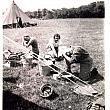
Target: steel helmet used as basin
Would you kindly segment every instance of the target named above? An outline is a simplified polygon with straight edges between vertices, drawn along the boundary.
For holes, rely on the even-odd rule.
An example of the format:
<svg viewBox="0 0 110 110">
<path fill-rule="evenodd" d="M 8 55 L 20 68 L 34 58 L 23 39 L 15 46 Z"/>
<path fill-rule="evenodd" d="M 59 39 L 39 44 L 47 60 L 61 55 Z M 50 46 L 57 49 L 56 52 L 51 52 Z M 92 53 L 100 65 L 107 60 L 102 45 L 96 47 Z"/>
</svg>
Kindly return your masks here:
<svg viewBox="0 0 110 110">
<path fill-rule="evenodd" d="M 52 95 L 53 91 L 53 87 L 49 84 L 45 84 L 41 86 L 40 91 L 40 96 L 41 96 L 45 98 L 46 98 Z"/>
</svg>

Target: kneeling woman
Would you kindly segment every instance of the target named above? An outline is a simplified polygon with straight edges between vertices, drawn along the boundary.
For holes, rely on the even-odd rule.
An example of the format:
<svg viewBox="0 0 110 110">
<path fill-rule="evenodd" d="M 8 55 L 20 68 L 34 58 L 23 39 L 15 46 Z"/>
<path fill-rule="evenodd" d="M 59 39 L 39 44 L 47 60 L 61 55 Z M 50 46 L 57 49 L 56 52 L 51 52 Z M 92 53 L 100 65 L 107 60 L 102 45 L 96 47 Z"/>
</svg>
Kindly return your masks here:
<svg viewBox="0 0 110 110">
<path fill-rule="evenodd" d="M 47 49 L 49 56 L 50 54 L 52 58 L 58 59 L 59 57 L 59 46 L 61 46 L 60 35 L 59 34 L 55 34 L 53 37 L 53 39 L 52 37 L 47 45 Z"/>
<path fill-rule="evenodd" d="M 73 48 L 69 49 L 68 48 L 68 52 L 67 50 L 63 55 L 65 59 L 67 66 L 67 71 L 73 73 L 74 74 L 83 80 L 88 80 L 86 79 L 90 78 L 90 73 L 92 66 L 93 61 L 88 52 L 80 46 L 74 46 Z"/>
</svg>

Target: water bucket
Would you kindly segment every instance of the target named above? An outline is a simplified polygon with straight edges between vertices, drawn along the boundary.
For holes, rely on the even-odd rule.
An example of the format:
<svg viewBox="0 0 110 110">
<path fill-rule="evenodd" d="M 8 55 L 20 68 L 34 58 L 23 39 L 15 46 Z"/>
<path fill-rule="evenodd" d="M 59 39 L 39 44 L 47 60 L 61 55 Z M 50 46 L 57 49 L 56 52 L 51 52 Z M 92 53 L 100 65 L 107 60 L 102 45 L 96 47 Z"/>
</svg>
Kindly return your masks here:
<svg viewBox="0 0 110 110">
<path fill-rule="evenodd" d="M 40 75 L 42 75 L 46 76 L 50 74 L 51 68 L 49 67 L 52 63 L 52 61 L 51 60 L 47 60 L 43 62 L 40 62 L 39 60 L 39 69 Z"/>
<path fill-rule="evenodd" d="M 39 70 L 41 77 L 42 75 L 46 76 L 50 74 L 51 68 L 49 68 L 49 66 L 44 64 L 41 62 L 39 62 Z"/>
<path fill-rule="evenodd" d="M 51 70 L 48 66 L 43 66 L 41 67 L 42 69 L 41 74 L 45 76 L 49 75 Z"/>
</svg>

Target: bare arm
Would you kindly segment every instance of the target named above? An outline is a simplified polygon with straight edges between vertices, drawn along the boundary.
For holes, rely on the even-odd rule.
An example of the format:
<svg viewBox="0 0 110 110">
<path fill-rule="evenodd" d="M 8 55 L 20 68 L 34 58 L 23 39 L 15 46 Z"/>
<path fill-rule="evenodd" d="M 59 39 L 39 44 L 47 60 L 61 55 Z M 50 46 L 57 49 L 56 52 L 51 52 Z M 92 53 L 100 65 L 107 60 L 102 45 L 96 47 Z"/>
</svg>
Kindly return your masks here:
<svg viewBox="0 0 110 110">
<path fill-rule="evenodd" d="M 23 46 L 27 46 L 27 42 L 25 41 L 23 41 Z"/>
<path fill-rule="evenodd" d="M 27 46 L 25 47 L 29 47 L 32 43 L 32 40 L 31 38 L 29 42 L 25 44 Z"/>
<path fill-rule="evenodd" d="M 65 58 L 66 59 L 70 62 L 71 62 L 71 57 L 67 56 L 65 52 L 63 55 Z"/>
</svg>

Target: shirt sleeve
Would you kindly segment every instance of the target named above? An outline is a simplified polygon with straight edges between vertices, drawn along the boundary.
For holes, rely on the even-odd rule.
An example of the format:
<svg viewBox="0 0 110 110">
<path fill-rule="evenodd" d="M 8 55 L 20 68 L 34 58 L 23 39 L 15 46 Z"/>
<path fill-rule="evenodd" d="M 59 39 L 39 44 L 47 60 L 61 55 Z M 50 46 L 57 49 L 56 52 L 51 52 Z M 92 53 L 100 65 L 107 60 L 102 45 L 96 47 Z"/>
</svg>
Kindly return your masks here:
<svg viewBox="0 0 110 110">
<path fill-rule="evenodd" d="M 23 46 L 27 46 L 27 42 L 25 41 L 23 41 Z"/>
</svg>

